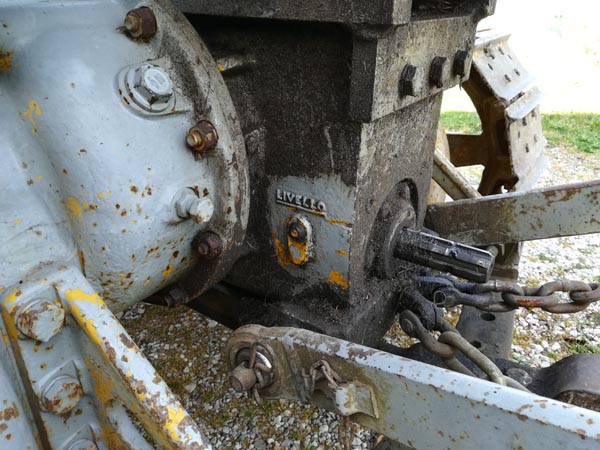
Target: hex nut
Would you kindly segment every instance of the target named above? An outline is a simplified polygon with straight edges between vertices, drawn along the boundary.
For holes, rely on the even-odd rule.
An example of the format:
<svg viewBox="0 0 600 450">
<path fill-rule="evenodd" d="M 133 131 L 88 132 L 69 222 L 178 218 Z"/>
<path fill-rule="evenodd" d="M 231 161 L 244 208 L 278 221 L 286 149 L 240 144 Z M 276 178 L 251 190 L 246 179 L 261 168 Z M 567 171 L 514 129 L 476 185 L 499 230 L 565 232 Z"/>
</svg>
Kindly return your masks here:
<svg viewBox="0 0 600 450">
<path fill-rule="evenodd" d="M 17 314 L 15 322 L 20 332 L 29 337 L 36 340 L 46 342 L 62 330 L 64 325 L 65 313 L 61 307 L 45 299 L 37 299 L 24 306 Z"/>
<path fill-rule="evenodd" d="M 157 20 L 151 8 L 143 6 L 129 11 L 124 20 L 124 26 L 127 33 L 132 39 L 146 40 L 150 39 L 157 33 Z"/>
<path fill-rule="evenodd" d="M 407 64 L 404 68 L 400 77 L 399 90 L 401 96 L 408 96 L 417 97 L 421 94 L 423 87 L 423 69 L 410 64 Z"/>
<path fill-rule="evenodd" d="M 196 223 L 200 224 L 205 223 L 210 221 L 214 213 L 214 206 L 211 200 L 206 197 L 198 197 L 197 193 L 192 188 L 185 188 L 177 193 L 174 206 L 177 216 L 182 219 L 192 218 Z"/>
<path fill-rule="evenodd" d="M 442 88 L 444 84 L 444 76 L 446 69 L 448 65 L 448 58 L 440 56 L 436 56 L 433 60 L 430 66 L 429 79 L 430 84 L 438 88 Z"/>
<path fill-rule="evenodd" d="M 203 120 L 198 122 L 195 126 L 191 127 L 186 137 L 186 145 L 199 154 L 213 149 L 218 145 L 218 134 L 213 124 L 207 120 Z"/>
<path fill-rule="evenodd" d="M 222 254 L 223 246 L 221 239 L 215 232 L 206 231 L 198 234 L 192 242 L 192 247 L 200 258 L 209 260 L 217 258 Z"/>
<path fill-rule="evenodd" d="M 153 64 L 145 63 L 133 68 L 129 69 L 125 77 L 126 88 L 133 102 L 143 110 L 156 113 L 164 111 L 170 107 L 173 107 L 175 99 L 172 81 L 166 71 L 159 66 Z"/>
<path fill-rule="evenodd" d="M 67 375 L 61 375 L 49 381 L 43 388 L 41 396 L 41 406 L 47 411 L 59 415 L 65 414 L 74 409 L 77 404 L 83 395 L 83 389 L 81 383 L 76 379 Z"/>
<path fill-rule="evenodd" d="M 464 50 L 460 50 L 456 52 L 453 63 L 453 72 L 460 77 L 464 77 L 467 73 L 469 54 L 469 52 Z"/>
</svg>

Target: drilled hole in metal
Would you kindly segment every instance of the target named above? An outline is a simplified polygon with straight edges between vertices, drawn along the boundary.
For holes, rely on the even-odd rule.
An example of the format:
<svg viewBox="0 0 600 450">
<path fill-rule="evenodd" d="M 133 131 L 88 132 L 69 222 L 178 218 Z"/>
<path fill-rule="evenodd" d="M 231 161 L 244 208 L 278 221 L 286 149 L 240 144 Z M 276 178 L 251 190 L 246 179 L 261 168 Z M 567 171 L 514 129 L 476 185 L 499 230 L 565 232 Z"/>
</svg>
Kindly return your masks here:
<svg viewBox="0 0 600 450">
<path fill-rule="evenodd" d="M 486 312 L 485 312 L 480 315 L 480 317 L 485 321 L 493 321 L 497 318 L 496 317 L 494 314 Z"/>
</svg>

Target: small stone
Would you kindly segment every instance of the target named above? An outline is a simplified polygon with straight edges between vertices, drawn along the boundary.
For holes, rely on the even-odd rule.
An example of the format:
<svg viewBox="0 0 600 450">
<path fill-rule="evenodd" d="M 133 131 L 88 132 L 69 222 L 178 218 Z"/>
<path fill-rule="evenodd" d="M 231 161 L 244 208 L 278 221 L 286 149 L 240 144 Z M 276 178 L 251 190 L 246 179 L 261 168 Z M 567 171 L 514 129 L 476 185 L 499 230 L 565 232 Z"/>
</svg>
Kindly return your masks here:
<svg viewBox="0 0 600 450">
<path fill-rule="evenodd" d="M 267 445 L 265 441 L 261 439 L 254 441 L 254 448 L 257 450 L 266 450 Z"/>
<path fill-rule="evenodd" d="M 184 388 L 186 392 L 191 393 L 195 390 L 197 385 L 196 382 L 192 382 L 185 385 Z"/>
</svg>

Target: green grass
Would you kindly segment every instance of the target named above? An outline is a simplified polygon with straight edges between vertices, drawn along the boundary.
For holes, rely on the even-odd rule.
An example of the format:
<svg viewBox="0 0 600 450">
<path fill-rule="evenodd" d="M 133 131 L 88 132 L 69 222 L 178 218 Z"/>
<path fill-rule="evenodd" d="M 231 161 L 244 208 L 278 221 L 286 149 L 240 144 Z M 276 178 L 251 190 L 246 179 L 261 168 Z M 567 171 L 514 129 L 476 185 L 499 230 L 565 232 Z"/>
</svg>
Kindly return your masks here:
<svg viewBox="0 0 600 450">
<path fill-rule="evenodd" d="M 600 114 L 588 113 L 550 113 L 542 115 L 543 130 L 549 146 L 558 147 L 590 153 L 600 152 Z M 481 124 L 477 114 L 473 112 L 451 111 L 442 112 L 441 121 L 447 131 L 460 133 L 475 134 L 481 133 Z"/>
</svg>

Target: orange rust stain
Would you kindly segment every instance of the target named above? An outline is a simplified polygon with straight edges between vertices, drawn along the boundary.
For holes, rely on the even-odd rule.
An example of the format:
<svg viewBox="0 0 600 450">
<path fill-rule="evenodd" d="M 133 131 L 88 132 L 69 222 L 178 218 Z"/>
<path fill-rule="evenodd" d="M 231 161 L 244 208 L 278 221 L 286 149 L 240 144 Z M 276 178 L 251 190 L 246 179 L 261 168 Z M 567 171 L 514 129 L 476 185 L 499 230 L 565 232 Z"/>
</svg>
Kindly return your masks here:
<svg viewBox="0 0 600 450">
<path fill-rule="evenodd" d="M 286 246 L 277 239 L 275 241 L 275 248 L 277 256 L 281 265 L 288 266 L 292 266 L 294 265 L 292 261 L 288 255 L 286 250 Z"/>
<path fill-rule="evenodd" d="M 336 253 L 340 255 L 345 257 L 349 254 L 345 251 L 343 250 L 335 250 L 335 254 Z"/>
<path fill-rule="evenodd" d="M 334 225 L 334 224 L 338 224 L 346 226 L 350 225 L 351 223 L 347 221 L 340 220 L 340 219 L 333 218 L 329 220 L 328 223 Z"/>
<path fill-rule="evenodd" d="M 346 289 L 350 288 L 349 287 L 349 281 L 342 273 L 335 271 L 330 271 L 328 281 L 333 284 L 336 284 Z"/>
<path fill-rule="evenodd" d="M 299 265 L 306 263 L 308 260 L 308 247 L 306 243 L 302 243 L 295 241 L 292 239 L 288 239 L 288 247 L 290 247 L 290 252 L 291 256 L 290 259 L 294 264 Z M 292 252 L 292 246 L 296 250 Z"/>
<path fill-rule="evenodd" d="M 171 273 L 173 269 L 173 267 L 170 263 L 163 271 L 162 273 L 164 277 L 168 277 Z"/>
<path fill-rule="evenodd" d="M 0 72 L 8 72 L 11 70 L 12 64 L 11 59 L 12 61 L 13 52 L 3 52 L 1 53 L 0 54 Z"/>
</svg>

